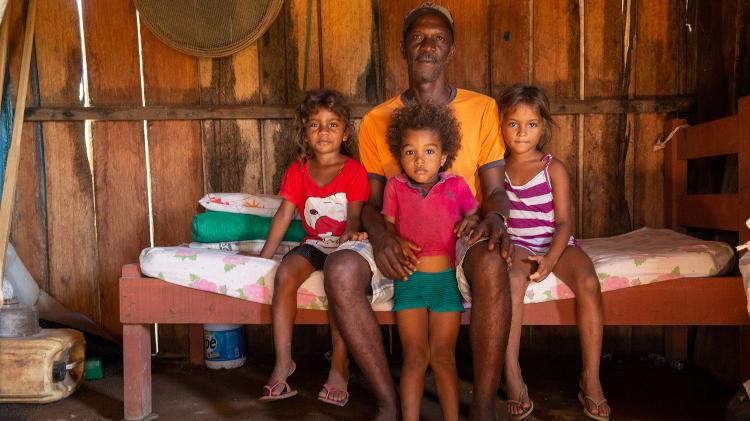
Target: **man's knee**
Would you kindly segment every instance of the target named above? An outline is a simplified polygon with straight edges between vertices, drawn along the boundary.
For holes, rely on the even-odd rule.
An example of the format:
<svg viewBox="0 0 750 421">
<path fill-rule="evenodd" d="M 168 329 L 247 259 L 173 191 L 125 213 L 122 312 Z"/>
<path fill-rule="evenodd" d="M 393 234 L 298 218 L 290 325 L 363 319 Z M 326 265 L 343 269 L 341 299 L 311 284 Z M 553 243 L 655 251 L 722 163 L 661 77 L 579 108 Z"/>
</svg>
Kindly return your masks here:
<svg viewBox="0 0 750 421">
<path fill-rule="evenodd" d="M 330 254 L 326 260 L 324 268 L 324 285 L 327 296 L 335 301 L 339 299 L 345 299 L 354 295 L 366 294 L 370 275 L 369 266 L 365 260 L 356 252 L 349 250 L 342 250 Z"/>
<path fill-rule="evenodd" d="M 481 243 L 469 249 L 464 260 L 463 269 L 474 291 L 478 289 L 501 292 L 509 290 L 508 268 L 505 262 L 501 257 L 497 248 L 493 251 L 488 250 L 485 243 Z"/>
</svg>

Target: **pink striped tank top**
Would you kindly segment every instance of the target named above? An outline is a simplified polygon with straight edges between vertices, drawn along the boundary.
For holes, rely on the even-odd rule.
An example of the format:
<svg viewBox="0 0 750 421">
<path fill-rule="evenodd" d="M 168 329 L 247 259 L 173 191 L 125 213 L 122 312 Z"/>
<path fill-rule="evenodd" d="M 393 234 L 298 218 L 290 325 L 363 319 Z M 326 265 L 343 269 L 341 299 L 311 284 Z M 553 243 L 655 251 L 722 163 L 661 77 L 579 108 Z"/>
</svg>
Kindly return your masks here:
<svg viewBox="0 0 750 421">
<path fill-rule="evenodd" d="M 514 186 L 506 174 L 504 184 L 510 203 L 510 213 L 507 223 L 507 230 L 514 244 L 522 247 L 536 254 L 546 254 L 550 248 L 555 228 L 555 216 L 551 183 L 549 178 L 548 169 L 553 157 L 548 154 L 543 157 L 544 168 L 523 186 Z M 568 241 L 568 245 L 576 245 L 575 239 L 571 236 Z"/>
</svg>

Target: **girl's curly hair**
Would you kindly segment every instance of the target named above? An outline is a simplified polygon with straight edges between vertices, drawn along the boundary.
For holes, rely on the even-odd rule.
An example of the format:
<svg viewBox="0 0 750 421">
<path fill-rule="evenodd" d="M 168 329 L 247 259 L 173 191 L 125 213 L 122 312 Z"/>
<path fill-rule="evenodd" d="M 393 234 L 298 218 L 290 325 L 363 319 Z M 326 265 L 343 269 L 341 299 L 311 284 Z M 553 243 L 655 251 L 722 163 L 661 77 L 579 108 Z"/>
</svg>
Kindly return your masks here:
<svg viewBox="0 0 750 421">
<path fill-rule="evenodd" d="M 402 142 L 407 130 L 432 130 L 437 134 L 441 144 L 442 151 L 447 157 L 445 163 L 441 166 L 440 171 L 444 171 L 450 168 L 460 148 L 461 133 L 459 124 L 452 111 L 447 107 L 434 104 L 429 102 L 425 103 L 414 102 L 394 111 L 387 133 L 387 141 L 391 152 L 398 162 L 400 159 Z"/>
<path fill-rule="evenodd" d="M 304 161 L 311 157 L 313 152 L 306 140 L 305 133 L 306 129 L 306 125 L 310 117 L 322 108 L 338 115 L 343 121 L 347 135 L 341 145 L 341 153 L 350 157 L 352 156 L 352 149 L 350 145 L 355 145 L 357 135 L 355 127 L 351 118 L 350 110 L 348 105 L 342 94 L 338 91 L 330 89 L 310 90 L 295 111 L 295 117 L 292 129 L 292 137 L 297 149 L 297 160 Z"/>
<path fill-rule="evenodd" d="M 499 100 L 500 116 L 501 122 L 505 117 L 506 113 L 516 108 L 520 103 L 535 108 L 543 120 L 543 134 L 537 146 L 537 150 L 541 150 L 548 143 L 552 135 L 552 129 L 556 126 L 551 114 L 549 100 L 544 91 L 539 87 L 532 85 L 527 85 L 518 83 L 506 89 Z"/>
</svg>

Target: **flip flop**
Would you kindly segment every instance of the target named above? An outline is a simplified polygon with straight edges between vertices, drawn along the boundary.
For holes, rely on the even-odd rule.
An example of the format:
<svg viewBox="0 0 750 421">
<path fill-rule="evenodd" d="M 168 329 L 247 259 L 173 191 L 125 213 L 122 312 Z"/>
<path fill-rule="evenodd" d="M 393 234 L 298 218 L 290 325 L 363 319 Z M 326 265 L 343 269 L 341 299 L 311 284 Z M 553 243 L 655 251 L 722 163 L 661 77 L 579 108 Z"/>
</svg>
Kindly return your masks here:
<svg viewBox="0 0 750 421">
<path fill-rule="evenodd" d="M 526 418 L 533 412 L 534 408 L 534 402 L 529 398 L 528 393 L 528 389 L 525 383 L 518 396 L 518 400 L 507 399 L 506 402 L 508 404 L 513 404 L 517 405 L 522 408 L 524 403 L 524 396 L 528 399 L 529 407 L 521 413 L 517 414 L 513 414 L 508 411 L 510 418 L 515 421 L 521 420 Z"/>
<path fill-rule="evenodd" d="M 298 394 L 298 390 L 292 390 L 288 383 L 284 381 L 278 381 L 271 385 L 267 385 L 263 386 L 264 395 L 259 398 L 260 401 L 273 401 L 285 399 L 294 396 Z M 278 386 L 283 386 L 282 391 L 278 395 L 274 395 L 273 392 Z"/>
<path fill-rule="evenodd" d="M 322 401 L 322 402 L 341 407 L 343 407 L 348 403 L 349 399 L 349 393 L 347 389 L 337 388 L 326 383 L 322 386 L 326 393 L 325 396 L 318 395 L 318 400 Z M 340 401 L 332 399 L 330 395 L 336 393 L 344 393 L 344 399 Z"/>
<path fill-rule="evenodd" d="M 598 402 L 588 396 L 581 390 L 578 394 L 578 401 L 582 404 L 584 413 L 590 418 L 599 421 L 609 421 L 609 416 L 594 414 L 589 411 L 585 402 L 589 401 L 599 410 L 600 406 L 607 402 L 605 398 Z"/>
<path fill-rule="evenodd" d="M 280 380 L 272 384 L 264 385 L 263 388 L 263 396 L 259 397 L 259 401 L 273 401 L 280 400 L 292 397 L 298 394 L 298 390 L 293 390 L 286 381 Z M 287 378 L 291 376 L 296 369 L 296 364 L 293 364 L 292 368 L 287 376 Z M 277 396 L 272 393 L 280 386 L 282 386 L 282 390 Z"/>
</svg>

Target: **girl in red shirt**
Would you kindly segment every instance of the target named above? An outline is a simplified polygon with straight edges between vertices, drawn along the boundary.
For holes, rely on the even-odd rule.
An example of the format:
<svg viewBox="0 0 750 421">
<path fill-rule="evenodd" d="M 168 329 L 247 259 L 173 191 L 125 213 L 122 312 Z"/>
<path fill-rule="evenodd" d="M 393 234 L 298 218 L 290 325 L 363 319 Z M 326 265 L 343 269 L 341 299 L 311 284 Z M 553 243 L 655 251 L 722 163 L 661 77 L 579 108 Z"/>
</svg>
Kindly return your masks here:
<svg viewBox="0 0 750 421">
<path fill-rule="evenodd" d="M 286 171 L 279 191 L 284 200 L 273 218 L 268 237 L 259 257 L 271 258 L 277 249 L 296 211 L 301 215 L 307 235 L 303 242 L 284 256 L 276 272 L 272 305 L 272 315 L 275 356 L 275 366 L 260 400 L 269 401 L 288 398 L 298 394 L 286 381 L 297 367 L 291 356 L 292 331 L 296 313 L 296 297 L 298 288 L 315 270 L 321 270 L 328 255 L 345 241 L 366 239 L 366 233 L 360 231 L 360 212 L 369 195 L 369 185 L 365 168 L 350 158 L 348 145 L 355 143 L 356 134 L 348 107 L 340 93 L 333 90 L 311 90 L 297 109 L 293 134 L 298 150 L 298 158 Z M 331 364 L 328 378 L 319 394 L 320 401 L 343 407 L 348 401 L 348 357 L 346 347 L 331 317 L 329 318 L 333 345 Z"/>
</svg>

